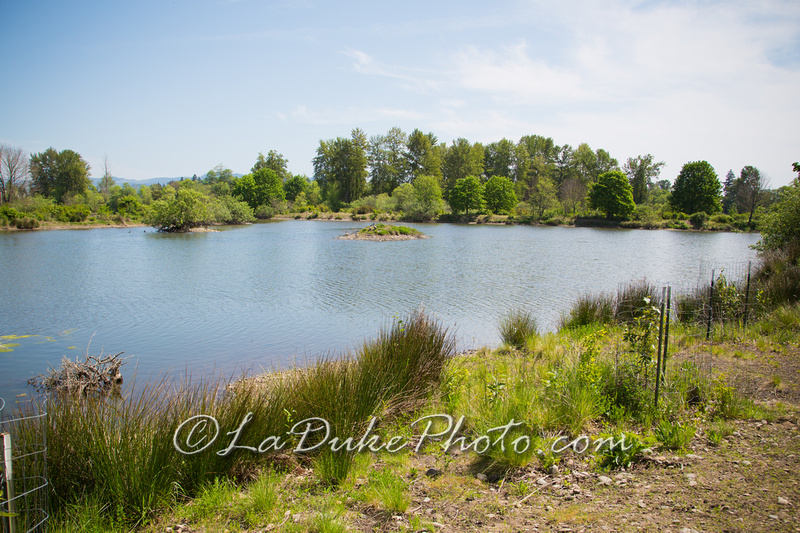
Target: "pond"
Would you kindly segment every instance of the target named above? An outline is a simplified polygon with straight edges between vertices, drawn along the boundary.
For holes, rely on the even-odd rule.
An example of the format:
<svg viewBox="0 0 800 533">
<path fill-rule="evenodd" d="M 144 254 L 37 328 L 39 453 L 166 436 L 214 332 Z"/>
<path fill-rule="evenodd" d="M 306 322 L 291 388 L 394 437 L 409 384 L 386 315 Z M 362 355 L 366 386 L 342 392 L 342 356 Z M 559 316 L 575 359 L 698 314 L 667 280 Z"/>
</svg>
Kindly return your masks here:
<svg viewBox="0 0 800 533">
<path fill-rule="evenodd" d="M 615 291 L 619 285 L 638 278 L 682 288 L 706 282 L 711 268 L 737 268 L 756 257 L 751 247 L 760 235 L 748 234 L 582 228 L 443 224 L 410 224 L 433 238 L 391 242 L 340 240 L 335 237 L 368 224 L 363 222 L 293 220 L 223 228 L 218 233 L 160 234 L 147 227 L 0 233 L 0 335 L 32 335 L 21 339 L 0 339 L 11 351 L 0 352 L 0 397 L 24 392 L 26 379 L 59 364 L 62 356 L 123 352 L 131 358 L 122 373 L 141 381 L 165 375 L 188 374 L 195 378 L 219 371 L 228 375 L 305 363 L 321 355 L 335 355 L 356 346 L 396 319 L 421 306 L 455 331 L 461 350 L 500 343 L 496 324 L 513 307 L 532 311 L 542 330 L 554 330 L 562 313 L 582 294 Z"/>
</svg>

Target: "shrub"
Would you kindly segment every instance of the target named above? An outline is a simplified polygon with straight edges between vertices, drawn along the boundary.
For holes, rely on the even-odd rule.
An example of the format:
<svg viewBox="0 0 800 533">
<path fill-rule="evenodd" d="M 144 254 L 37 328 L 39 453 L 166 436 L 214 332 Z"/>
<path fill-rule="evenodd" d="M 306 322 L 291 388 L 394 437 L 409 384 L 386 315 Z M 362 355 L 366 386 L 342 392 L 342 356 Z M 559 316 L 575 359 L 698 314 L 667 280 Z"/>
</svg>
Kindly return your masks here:
<svg viewBox="0 0 800 533">
<path fill-rule="evenodd" d="M 760 252 L 760 260 L 753 277 L 756 281 L 761 292 L 761 300 L 772 308 L 782 305 L 800 301 L 800 240 L 796 240 L 782 247 Z"/>
<path fill-rule="evenodd" d="M 598 464 L 601 469 L 612 470 L 623 468 L 629 468 L 632 464 L 641 460 L 644 456 L 645 451 L 649 449 L 652 444 L 652 440 L 648 438 L 643 438 L 635 433 L 629 432 L 623 432 L 616 435 L 604 434 L 600 436 L 604 439 L 611 439 L 612 445 L 606 445 L 598 452 Z"/>
<path fill-rule="evenodd" d="M 40 226 L 39 221 L 34 218 L 28 217 L 19 218 L 14 221 L 14 224 L 17 229 L 21 229 L 26 230 L 37 228 Z"/>
<path fill-rule="evenodd" d="M 705 212 L 701 211 L 692 214 L 689 218 L 689 221 L 694 229 L 702 229 L 708 220 L 708 216 Z"/>
</svg>

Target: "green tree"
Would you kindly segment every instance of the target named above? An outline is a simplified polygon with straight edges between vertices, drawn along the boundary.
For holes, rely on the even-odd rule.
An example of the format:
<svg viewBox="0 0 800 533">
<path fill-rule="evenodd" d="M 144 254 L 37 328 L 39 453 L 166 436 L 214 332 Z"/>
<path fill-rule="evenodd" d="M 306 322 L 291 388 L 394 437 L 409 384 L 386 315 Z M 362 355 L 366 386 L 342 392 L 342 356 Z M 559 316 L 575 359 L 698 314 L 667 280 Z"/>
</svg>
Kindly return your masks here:
<svg viewBox="0 0 800 533">
<path fill-rule="evenodd" d="M 297 196 L 302 193 L 305 193 L 309 186 L 309 182 L 308 178 L 302 175 L 295 175 L 284 182 L 283 186 L 286 200 L 295 201 Z"/>
<path fill-rule="evenodd" d="M 162 231 L 186 231 L 192 228 L 209 225 L 214 219 L 210 216 L 208 204 L 209 198 L 201 192 L 192 188 L 182 187 L 173 195 L 168 195 L 167 199 L 161 199 L 153 202 L 145 219 L 146 223 Z"/>
<path fill-rule="evenodd" d="M 341 202 L 348 203 L 361 197 L 366 187 L 367 167 L 366 147 L 367 143 L 364 133 L 359 129 L 353 129 L 350 139 L 339 137 L 335 140 L 321 141 L 314 161 L 314 179 L 320 185 L 322 192 L 332 209 L 337 209 Z"/>
<path fill-rule="evenodd" d="M 262 152 L 259 152 L 256 163 L 251 169 L 251 173 L 254 173 L 259 170 L 264 169 L 268 169 L 274 171 L 281 179 L 282 183 L 283 183 L 292 176 L 287 169 L 288 161 L 283 156 L 275 150 L 270 150 L 265 158 Z"/>
<path fill-rule="evenodd" d="M 416 129 L 408 136 L 407 149 L 405 155 L 408 163 L 408 167 L 412 180 L 420 175 L 431 175 L 440 180 L 442 176 L 442 163 L 443 149 L 439 147 L 437 137 L 432 133 L 424 134 L 420 129 Z"/>
<path fill-rule="evenodd" d="M 556 205 L 557 201 L 556 186 L 552 179 L 545 174 L 541 174 L 536 180 L 534 184 L 529 190 L 529 202 L 534 216 L 537 220 L 542 218 L 546 210 Z"/>
<path fill-rule="evenodd" d="M 490 178 L 484 186 L 484 200 L 487 208 L 493 212 L 498 213 L 502 211 L 510 211 L 517 205 L 517 197 L 514 191 L 514 185 L 508 177 L 496 175 Z"/>
<path fill-rule="evenodd" d="M 705 161 L 685 163 L 673 185 L 670 203 L 675 210 L 690 214 L 702 211 L 710 215 L 721 210 L 721 186 L 716 173 L 711 165 Z"/>
<path fill-rule="evenodd" d="M 790 185 L 779 189 L 777 200 L 772 204 L 760 223 L 761 239 L 757 247 L 762 250 L 770 250 L 781 249 L 794 242 L 800 242 L 800 175 Z M 800 173 L 800 166 L 795 162 L 794 167 L 796 172 Z"/>
<path fill-rule="evenodd" d="M 414 213 L 411 215 L 416 219 L 426 221 L 435 218 L 441 211 L 443 202 L 442 195 L 442 191 L 437 178 L 433 176 L 421 175 L 413 181 L 415 205 Z"/>
<path fill-rule="evenodd" d="M 485 171 L 487 177 L 498 176 L 503 176 L 509 178 L 513 177 L 514 165 L 515 146 L 513 142 L 504 138 L 499 141 L 487 145 L 485 149 L 484 165 Z"/>
<path fill-rule="evenodd" d="M 285 195 L 282 180 L 274 170 L 264 167 L 237 180 L 233 188 L 233 194 L 239 197 L 249 205 L 252 209 L 256 209 L 259 205 L 271 205 L 272 201 L 284 201 Z"/>
<path fill-rule="evenodd" d="M 766 197 L 767 181 L 757 168 L 750 166 L 745 166 L 741 171 L 740 177 L 736 181 L 734 186 L 736 207 L 740 213 L 749 213 L 748 224 L 752 222 L 755 211 L 758 206 L 762 205 Z"/>
<path fill-rule="evenodd" d="M 731 168 L 727 173 L 723 188 L 722 209 L 723 213 L 728 214 L 735 205 L 736 193 L 736 176 Z"/>
<path fill-rule="evenodd" d="M 654 181 L 658 179 L 661 169 L 665 164 L 665 162 L 653 162 L 654 157 L 651 153 L 643 156 L 640 155 L 635 158 L 629 158 L 625 164 L 623 169 L 632 187 L 633 193 L 633 199 L 636 204 L 641 204 L 646 202 L 648 197 L 648 193 Z"/>
<path fill-rule="evenodd" d="M 401 184 L 409 181 L 410 177 L 409 164 L 406 156 L 408 137 L 400 128 L 394 127 L 388 131 L 386 135 L 373 136 L 370 140 L 368 148 L 368 160 L 370 169 L 371 194 L 389 193 Z"/>
<path fill-rule="evenodd" d="M 232 170 L 223 166 L 224 165 L 220 164 L 208 171 L 202 181 L 208 185 L 213 185 L 219 183 L 224 183 L 230 185 L 234 178 Z"/>
<path fill-rule="evenodd" d="M 71 150 L 65 150 L 58 152 L 51 147 L 44 152 L 31 156 L 30 169 L 34 190 L 46 197 L 51 197 L 61 204 L 67 196 L 85 195 L 89 185 L 90 167 L 88 163 L 82 159 L 79 154 Z"/>
<path fill-rule="evenodd" d="M 448 193 L 459 179 L 472 175 L 478 176 L 484 173 L 484 149 L 482 145 L 478 143 L 471 145 L 467 139 L 463 138 L 459 138 L 453 141 L 453 145 L 445 150 L 443 157 L 442 172 L 443 170 L 443 182 L 445 190 Z"/>
<path fill-rule="evenodd" d="M 632 188 L 626 176 L 620 171 L 610 171 L 600 175 L 595 183 L 591 184 L 588 197 L 590 207 L 605 212 L 607 219 L 618 218 L 627 219 L 636 207 L 633 199 Z"/>
<path fill-rule="evenodd" d="M 484 205 L 483 192 L 483 186 L 478 178 L 474 176 L 470 176 L 457 180 L 449 196 L 449 201 L 450 205 L 455 212 L 463 211 L 468 215 L 471 209 L 478 210 L 482 209 Z"/>
</svg>

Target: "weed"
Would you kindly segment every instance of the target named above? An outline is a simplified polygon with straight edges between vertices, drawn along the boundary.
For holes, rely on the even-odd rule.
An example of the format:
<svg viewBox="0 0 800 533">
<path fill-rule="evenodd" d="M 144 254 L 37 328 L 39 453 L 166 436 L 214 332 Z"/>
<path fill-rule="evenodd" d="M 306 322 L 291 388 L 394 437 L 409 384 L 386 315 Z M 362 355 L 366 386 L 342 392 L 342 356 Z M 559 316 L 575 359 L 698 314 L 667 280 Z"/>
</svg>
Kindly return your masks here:
<svg viewBox="0 0 800 533">
<path fill-rule="evenodd" d="M 622 432 L 616 435 L 606 434 L 600 435 L 600 438 L 605 440 L 609 443 L 601 447 L 597 454 L 598 465 L 601 469 L 608 470 L 614 470 L 629 467 L 643 458 L 646 450 L 649 450 L 653 443 L 652 439 L 648 437 L 644 438 L 633 432 Z"/>
<path fill-rule="evenodd" d="M 659 424 L 654 430 L 654 435 L 660 444 L 667 450 L 680 451 L 685 450 L 691 440 L 694 436 L 696 431 L 695 427 L 677 422 L 673 422 L 667 419 L 662 419 Z"/>
</svg>

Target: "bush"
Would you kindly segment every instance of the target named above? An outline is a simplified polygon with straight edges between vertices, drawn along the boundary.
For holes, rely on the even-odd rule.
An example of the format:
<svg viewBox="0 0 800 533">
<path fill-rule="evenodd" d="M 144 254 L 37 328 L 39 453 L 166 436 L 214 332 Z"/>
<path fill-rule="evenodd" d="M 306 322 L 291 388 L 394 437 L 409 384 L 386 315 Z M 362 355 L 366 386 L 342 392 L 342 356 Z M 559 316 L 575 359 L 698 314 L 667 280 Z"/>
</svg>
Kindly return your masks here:
<svg viewBox="0 0 800 533">
<path fill-rule="evenodd" d="M 27 230 L 31 229 L 38 228 L 40 224 L 35 218 L 29 217 L 25 217 L 23 218 L 19 218 L 14 220 L 14 224 L 17 229 L 22 229 Z"/>
<path fill-rule="evenodd" d="M 760 262 L 753 276 L 758 285 L 762 302 L 771 308 L 800 301 L 800 240 L 796 240 L 780 248 L 760 252 Z"/>
<path fill-rule="evenodd" d="M 702 229 L 708 220 L 708 216 L 705 212 L 701 211 L 692 214 L 689 218 L 689 221 L 694 229 Z"/>
</svg>

